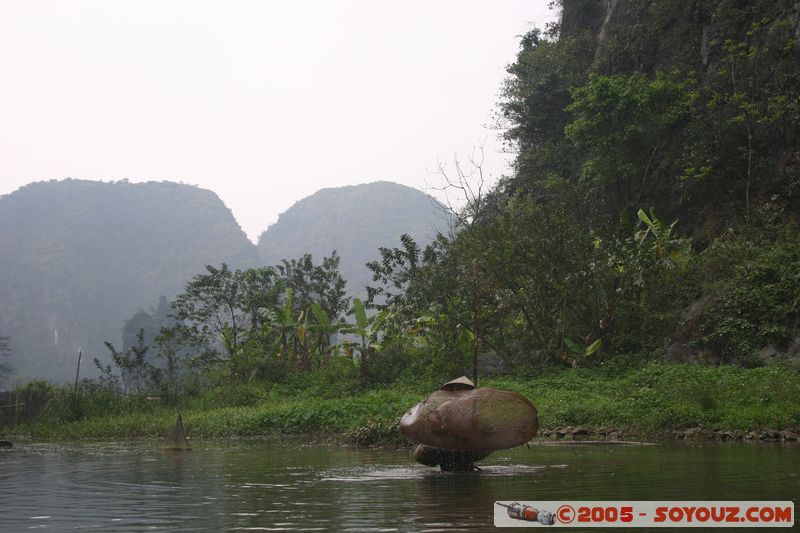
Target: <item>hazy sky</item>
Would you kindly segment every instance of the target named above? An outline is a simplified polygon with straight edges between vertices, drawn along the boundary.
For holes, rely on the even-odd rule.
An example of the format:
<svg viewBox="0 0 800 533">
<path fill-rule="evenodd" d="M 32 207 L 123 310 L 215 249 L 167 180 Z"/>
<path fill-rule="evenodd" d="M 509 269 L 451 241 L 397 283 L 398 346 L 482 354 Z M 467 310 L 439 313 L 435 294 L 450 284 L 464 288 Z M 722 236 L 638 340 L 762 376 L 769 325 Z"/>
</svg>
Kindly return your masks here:
<svg viewBox="0 0 800 533">
<path fill-rule="evenodd" d="M 557 17 L 544 0 L 461 1 L 216 1 L 53 1 L 0 0 L 0 194 L 8 193 L 31 181 L 68 178 L 144 181 L 166 179 L 199 185 L 217 192 L 252 240 L 296 201 L 322 188 L 386 179 L 425 190 L 437 180 L 428 172 L 457 153 L 464 156 L 485 140 L 485 170 L 496 178 L 508 169 L 494 130 L 487 129 L 508 64 L 518 49 L 518 36 Z"/>
</svg>

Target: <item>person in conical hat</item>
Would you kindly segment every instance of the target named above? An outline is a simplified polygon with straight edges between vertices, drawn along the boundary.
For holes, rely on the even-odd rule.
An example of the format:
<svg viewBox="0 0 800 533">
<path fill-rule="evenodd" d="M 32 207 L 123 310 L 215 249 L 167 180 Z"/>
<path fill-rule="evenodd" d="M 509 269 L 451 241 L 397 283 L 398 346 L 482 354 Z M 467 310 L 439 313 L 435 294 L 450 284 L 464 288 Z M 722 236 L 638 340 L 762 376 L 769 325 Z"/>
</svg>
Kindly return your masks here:
<svg viewBox="0 0 800 533">
<path fill-rule="evenodd" d="M 491 451 L 514 447 L 528 442 L 538 432 L 538 413 L 532 403 L 518 392 L 488 388 L 476 388 L 472 381 L 464 376 L 446 383 L 404 414 L 398 428 L 403 435 L 420 444 L 415 451 L 415 460 L 429 466 L 439 465 L 442 470 L 475 470 L 473 462 L 487 456 Z"/>
</svg>

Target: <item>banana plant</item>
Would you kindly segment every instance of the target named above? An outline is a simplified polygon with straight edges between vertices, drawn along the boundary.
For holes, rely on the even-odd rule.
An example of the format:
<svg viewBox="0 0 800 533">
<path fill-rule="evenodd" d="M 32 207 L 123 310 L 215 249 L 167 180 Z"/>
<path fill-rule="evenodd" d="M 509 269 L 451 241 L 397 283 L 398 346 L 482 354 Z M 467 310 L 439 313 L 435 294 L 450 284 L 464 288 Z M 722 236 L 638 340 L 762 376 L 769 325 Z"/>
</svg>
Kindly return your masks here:
<svg viewBox="0 0 800 533">
<path fill-rule="evenodd" d="M 322 356 L 331 356 L 337 351 L 338 346 L 330 342 L 331 336 L 339 333 L 350 326 L 345 323 L 334 323 L 330 318 L 328 314 L 318 302 L 312 302 L 310 308 L 315 320 L 313 323 L 307 325 L 310 332 L 313 333 L 316 340 L 316 351 Z"/>
<path fill-rule="evenodd" d="M 565 357 L 574 367 L 588 362 L 590 357 L 601 350 L 603 346 L 602 338 L 597 339 L 584 348 L 578 343 L 568 337 L 564 337 L 564 343 L 571 353 L 571 356 Z"/>
<path fill-rule="evenodd" d="M 263 334 L 266 338 L 270 338 L 274 334 L 275 336 L 272 342 L 275 352 L 280 357 L 287 357 L 290 353 L 290 345 L 294 339 L 298 322 L 293 315 L 292 304 L 292 288 L 286 288 L 284 294 L 284 304 L 282 308 L 260 308 L 259 312 L 264 320 Z"/>
<path fill-rule="evenodd" d="M 658 218 L 652 208 L 648 214 L 643 209 L 639 209 L 637 214 L 639 219 L 644 225 L 644 229 L 636 232 L 634 238 L 639 248 L 645 248 L 649 236 L 652 241 L 647 247 L 652 255 L 654 262 L 654 270 L 671 270 L 676 268 L 685 254 L 688 242 L 686 239 L 674 238 L 673 231 L 677 221 L 667 224 Z"/>
<path fill-rule="evenodd" d="M 359 338 L 360 342 L 345 341 L 345 350 L 359 365 L 360 378 L 365 379 L 368 375 L 368 367 L 371 356 L 382 348 L 378 339 L 383 326 L 391 313 L 386 309 L 382 310 L 370 317 L 367 316 L 366 309 L 362 301 L 357 298 L 353 300 L 353 312 L 356 324 L 350 324 L 343 328 L 342 332 L 355 335 Z M 356 351 L 359 356 L 356 358 Z"/>
</svg>

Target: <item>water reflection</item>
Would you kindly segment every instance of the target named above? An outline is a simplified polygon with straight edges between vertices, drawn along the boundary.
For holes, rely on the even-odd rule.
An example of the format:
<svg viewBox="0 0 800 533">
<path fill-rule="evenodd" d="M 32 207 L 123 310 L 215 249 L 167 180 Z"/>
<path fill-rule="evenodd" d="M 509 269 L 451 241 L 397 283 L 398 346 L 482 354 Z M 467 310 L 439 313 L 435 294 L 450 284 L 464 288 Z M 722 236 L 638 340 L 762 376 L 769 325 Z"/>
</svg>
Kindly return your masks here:
<svg viewBox="0 0 800 533">
<path fill-rule="evenodd" d="M 243 530 L 266 531 L 482 531 L 492 529 L 493 502 L 499 500 L 618 499 L 790 499 L 800 493 L 800 450 L 799 446 L 726 444 L 672 445 L 657 447 L 534 447 L 496 453 L 482 463 L 480 473 L 444 473 L 413 463 L 407 450 L 358 450 L 265 439 L 244 441 L 195 443 L 194 452 L 159 452 L 156 443 L 140 442 L 101 444 L 22 444 L 0 453 L 0 491 L 3 495 L 0 531 L 32 528 L 139 531 L 151 528 L 192 531 Z"/>
</svg>

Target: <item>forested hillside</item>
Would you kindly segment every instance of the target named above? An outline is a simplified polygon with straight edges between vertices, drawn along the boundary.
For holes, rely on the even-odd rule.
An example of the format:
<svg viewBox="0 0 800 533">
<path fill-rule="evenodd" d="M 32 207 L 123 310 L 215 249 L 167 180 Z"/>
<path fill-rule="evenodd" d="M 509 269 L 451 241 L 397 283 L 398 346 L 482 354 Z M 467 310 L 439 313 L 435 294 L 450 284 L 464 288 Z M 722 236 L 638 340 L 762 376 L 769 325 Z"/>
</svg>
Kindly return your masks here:
<svg viewBox="0 0 800 533">
<path fill-rule="evenodd" d="M 68 179 L 34 183 L 0 198 L 0 334 L 10 336 L 11 362 L 19 377 L 34 376 L 62 380 L 74 375 L 78 349 L 84 348 L 84 370 L 92 370 L 91 358 L 108 356 L 103 341 L 119 341 L 123 322 L 140 309 L 146 309 L 157 302 L 160 295 L 172 297 L 181 291 L 187 281 L 207 264 L 225 262 L 238 267 L 253 266 L 257 263 L 257 252 L 241 230 L 230 212 L 213 192 L 192 186 L 166 182 L 129 183 L 125 181 L 110 183 Z"/>
<path fill-rule="evenodd" d="M 515 368 L 534 368 L 543 364 L 598 366 L 613 363 L 634 364 L 650 359 L 759 366 L 787 356 L 796 363 L 800 348 L 800 239 L 797 228 L 800 205 L 800 7 L 792 2 L 565 0 L 560 23 L 524 34 L 498 103 L 498 118 L 510 149 L 517 153 L 514 172 L 485 197 L 472 199 L 455 239 L 442 239 L 423 254 L 401 247 L 383 262 L 385 288 L 402 287 L 389 297 L 399 332 L 411 327 L 420 315 L 433 317 L 428 324 L 441 360 L 459 362 L 478 330 L 480 352 L 494 351 Z"/>
<path fill-rule="evenodd" d="M 516 175 L 503 190 L 507 193 L 518 190 L 579 200 L 583 215 L 606 228 L 618 229 L 621 219 L 633 217 L 637 209 L 655 207 L 663 220 L 680 219 L 680 232 L 695 239 L 700 248 L 731 227 L 760 226 L 798 212 L 798 145 L 800 53 L 797 3 L 787 2 L 691 2 L 586 1 L 564 2 L 561 24 L 546 31 L 534 30 L 523 38 L 517 61 L 511 65 L 500 108 L 509 127 L 505 138 L 519 150 Z"/>
<path fill-rule="evenodd" d="M 556 293 L 546 299 L 559 318 L 547 326 L 561 332 L 550 352 L 571 353 L 566 339 L 578 342 L 577 359 L 585 357 L 584 347 L 602 339 L 609 354 L 640 351 L 673 359 L 761 365 L 777 354 L 796 355 L 800 349 L 798 333 L 800 250 L 796 227 L 800 206 L 800 6 L 790 2 L 610 1 L 563 2 L 561 26 L 545 32 L 532 31 L 524 38 L 499 105 L 510 126 L 505 138 L 519 150 L 516 175 L 497 191 L 497 202 L 504 206 L 504 216 L 558 217 L 580 235 L 563 248 L 567 256 L 552 279 L 533 274 L 532 278 L 552 285 Z M 587 300 L 573 298 L 574 291 L 561 291 L 579 280 Z M 534 198 L 552 200 L 545 204 L 530 201 Z"/>
<path fill-rule="evenodd" d="M 298 258 L 309 252 L 316 260 L 328 256 L 335 250 L 341 258 L 340 271 L 347 282 L 350 294 L 364 294 L 363 284 L 371 280 L 371 274 L 365 265 L 378 257 L 378 247 L 399 246 L 401 234 L 408 234 L 423 245 L 431 241 L 438 231 L 447 232 L 448 224 L 444 208 L 429 196 L 413 188 L 390 182 L 380 181 L 361 185 L 323 189 L 299 201 L 281 215 L 276 223 L 270 226 L 259 238 L 258 245 L 263 264 L 274 265 L 285 259 Z"/>
</svg>

